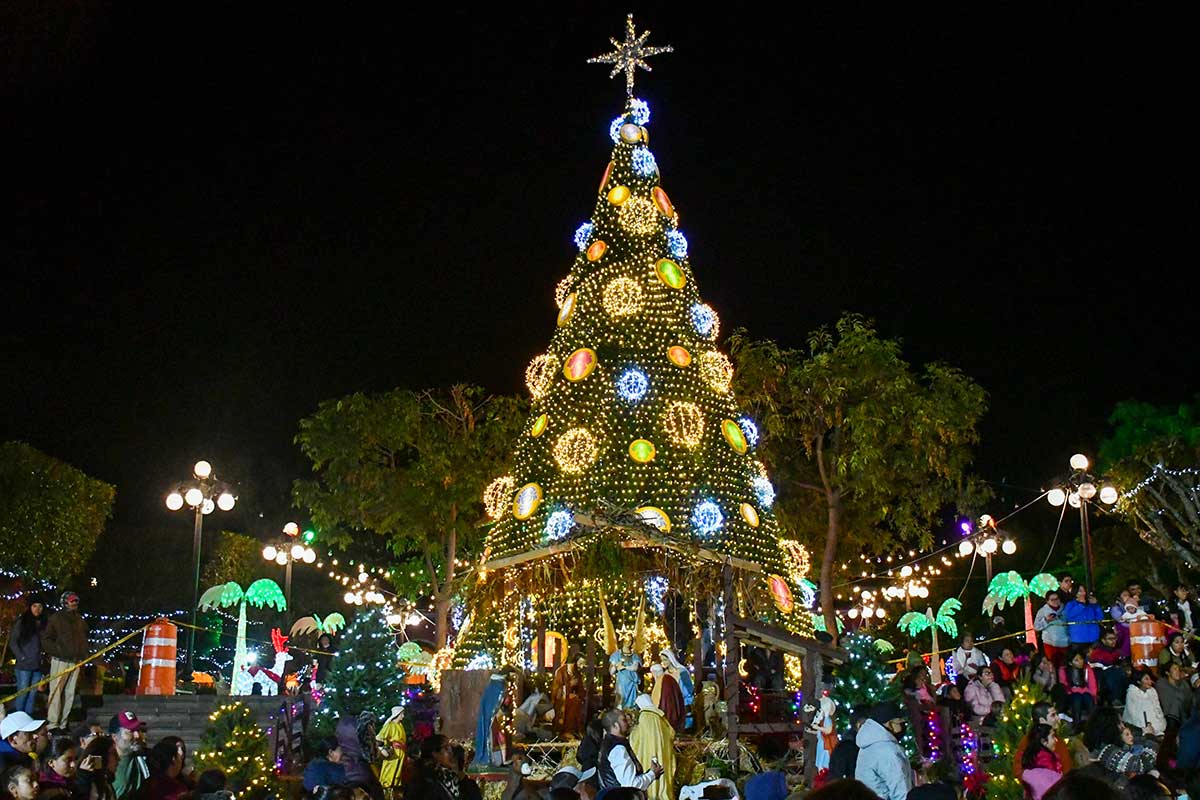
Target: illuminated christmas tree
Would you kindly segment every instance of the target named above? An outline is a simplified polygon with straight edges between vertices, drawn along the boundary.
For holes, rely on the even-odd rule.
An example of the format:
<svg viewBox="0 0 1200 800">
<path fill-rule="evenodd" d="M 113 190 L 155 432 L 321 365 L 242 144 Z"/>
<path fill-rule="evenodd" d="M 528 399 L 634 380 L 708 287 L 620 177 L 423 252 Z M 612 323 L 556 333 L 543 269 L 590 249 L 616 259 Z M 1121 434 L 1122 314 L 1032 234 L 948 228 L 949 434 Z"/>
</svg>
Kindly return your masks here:
<svg viewBox="0 0 1200 800">
<path fill-rule="evenodd" d="M 679 213 L 665 189 L 649 140 L 650 108 L 632 95 L 632 70 L 660 48 L 647 48 L 629 20 L 625 43 L 600 60 L 627 74 L 628 98 L 623 111 L 606 129 L 613 142 L 611 158 L 600 179 L 593 213 L 573 234 L 577 255 L 553 294 L 558 313 L 549 346 L 530 361 L 524 376 L 533 401 L 530 416 L 513 452 L 509 471 L 487 486 L 484 508 L 493 521 L 471 601 L 472 621 L 455 651 L 457 665 L 517 663 L 538 623 L 562 635 L 569 646 L 580 645 L 600 627 L 601 606 L 608 611 L 618 634 L 631 631 L 643 605 L 660 606 L 664 590 L 692 600 L 718 593 L 720 562 L 730 556 L 738 575 L 740 613 L 811 636 L 812 624 L 807 609 L 793 599 L 808 568 L 808 554 L 794 541 L 781 547 L 781 531 L 772 510 L 776 492 L 755 453 L 760 433 L 731 392 L 733 365 L 718 347 L 719 315 L 700 295 Z M 656 633 L 650 616 L 645 630 Z"/>
<path fill-rule="evenodd" d="M 354 716 L 367 710 L 380 718 L 388 716 L 391 708 L 399 703 L 404 691 L 404 672 L 401 666 L 395 634 L 387 623 L 383 611 L 376 606 L 361 609 L 339 639 L 337 652 L 331 661 L 328 678 L 322 687 L 321 715 L 340 716 L 345 713 Z"/>
<path fill-rule="evenodd" d="M 275 767 L 270 758 L 268 738 L 256 721 L 250 708 L 238 701 L 222 705 L 208 717 L 210 722 L 203 735 L 195 759 L 197 772 L 209 769 L 219 769 L 226 773 L 229 788 L 237 798 L 264 798 L 281 796 L 276 778 Z"/>
</svg>

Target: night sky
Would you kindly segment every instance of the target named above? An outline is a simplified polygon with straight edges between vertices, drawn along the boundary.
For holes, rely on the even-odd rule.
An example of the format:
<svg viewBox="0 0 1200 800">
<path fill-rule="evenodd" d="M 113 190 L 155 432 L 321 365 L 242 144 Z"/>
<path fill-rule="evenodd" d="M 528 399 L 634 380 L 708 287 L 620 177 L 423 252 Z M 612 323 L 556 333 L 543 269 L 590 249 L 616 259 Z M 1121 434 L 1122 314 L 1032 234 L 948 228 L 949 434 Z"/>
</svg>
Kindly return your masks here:
<svg viewBox="0 0 1200 800">
<path fill-rule="evenodd" d="M 201 456 L 244 485 L 237 525 L 263 534 L 288 517 L 288 486 L 306 465 L 292 442 L 299 420 L 322 400 L 352 392 L 476 382 L 498 392 L 521 392 L 523 369 L 554 331 L 553 287 L 573 261 L 572 232 L 589 216 L 611 145 L 606 128 L 623 104 L 623 82 L 585 59 L 609 50 L 627 9 L 609 4 L 480 14 L 449 10 L 435 18 L 343 16 L 328 7 L 282 7 L 268 18 L 230 11 L 190 18 L 162 5 L 115 6 L 39 3 L 4 28 L 4 192 L 10 204 L 0 237 L 4 279 L 0 439 L 22 439 L 119 487 L 114 529 L 170 523 L 161 496 Z M 944 360 L 965 370 L 991 395 L 977 467 L 988 480 L 1035 488 L 1077 451 L 1094 452 L 1114 402 L 1131 397 L 1172 404 L 1195 392 L 1193 261 L 1172 251 L 1174 209 L 1195 199 L 1179 172 L 1185 138 L 1177 118 L 1190 93 L 1162 31 L 1121 15 L 1018 19 L 778 17 L 741 4 L 736 12 L 700 12 L 632 6 L 651 43 L 675 45 L 639 76 L 637 94 L 651 104 L 650 143 L 687 235 L 700 290 L 724 322 L 799 347 L 809 331 L 851 309 L 872 316 L 914 362 Z"/>
</svg>

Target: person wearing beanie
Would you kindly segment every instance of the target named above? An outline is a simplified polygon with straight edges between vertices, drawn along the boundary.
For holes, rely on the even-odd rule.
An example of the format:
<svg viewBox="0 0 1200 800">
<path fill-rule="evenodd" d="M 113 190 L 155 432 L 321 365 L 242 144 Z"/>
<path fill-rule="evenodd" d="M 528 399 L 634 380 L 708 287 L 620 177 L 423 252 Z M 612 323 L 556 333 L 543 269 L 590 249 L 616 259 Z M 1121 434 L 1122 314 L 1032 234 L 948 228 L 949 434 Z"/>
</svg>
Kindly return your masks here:
<svg viewBox="0 0 1200 800">
<path fill-rule="evenodd" d="M 897 741 L 905 731 L 904 713 L 896 702 L 890 701 L 873 706 L 868 718 L 859 729 L 855 739 L 859 751 L 854 777 L 873 791 L 883 800 L 905 800 L 913 786 L 912 772 L 907 757 Z"/>
<path fill-rule="evenodd" d="M 42 636 L 48 620 L 44 612 L 44 604 L 35 596 L 31 595 L 27 599 L 25 611 L 18 617 L 11 630 L 8 641 L 8 646 L 15 659 L 16 688 L 19 693 L 25 691 L 15 701 L 14 710 L 33 714 L 36 690 L 30 688 L 39 683 L 44 677 L 42 665 Z"/>
<path fill-rule="evenodd" d="M 79 596 L 74 592 L 68 591 L 61 594 L 62 608 L 51 616 L 42 635 L 42 646 L 46 653 L 51 656 L 50 673 L 52 677 L 49 688 L 47 718 L 51 731 L 65 731 L 74 700 L 76 684 L 79 672 L 78 666 L 88 655 L 88 625 L 79 612 Z"/>
<path fill-rule="evenodd" d="M 868 718 L 868 709 L 859 706 L 852 709 L 850 716 L 851 734 L 840 741 L 831 754 L 829 766 L 829 780 L 853 778 L 855 774 L 859 750 L 855 740 L 857 733 Z"/>
</svg>

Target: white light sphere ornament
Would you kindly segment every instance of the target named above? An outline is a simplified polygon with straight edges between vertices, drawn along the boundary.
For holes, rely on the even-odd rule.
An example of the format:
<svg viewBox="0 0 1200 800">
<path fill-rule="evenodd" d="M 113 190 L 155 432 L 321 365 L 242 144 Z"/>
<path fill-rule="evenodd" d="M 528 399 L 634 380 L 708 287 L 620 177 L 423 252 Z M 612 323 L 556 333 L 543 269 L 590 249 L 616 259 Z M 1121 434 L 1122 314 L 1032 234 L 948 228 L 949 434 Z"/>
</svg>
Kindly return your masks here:
<svg viewBox="0 0 1200 800">
<path fill-rule="evenodd" d="M 278 551 L 275 558 L 275 563 L 281 566 L 285 566 L 288 561 L 288 557 L 287 553 L 283 551 Z"/>
<path fill-rule="evenodd" d="M 997 540 L 990 538 L 986 539 L 980 544 L 979 549 L 984 555 L 991 555 L 996 552 L 998 545 Z"/>
<path fill-rule="evenodd" d="M 167 495 L 165 502 L 168 509 L 172 511 L 180 510 L 184 504 L 184 497 L 178 492 L 172 492 Z"/>
<path fill-rule="evenodd" d="M 1017 548 L 1015 541 L 1011 539 L 1007 539 L 1000 545 L 1003 552 L 1008 555 L 1012 555 L 1016 552 Z"/>
<path fill-rule="evenodd" d="M 959 555 L 964 557 L 969 555 L 974 551 L 974 546 L 972 542 L 968 540 L 964 540 L 959 543 L 958 549 Z"/>
<path fill-rule="evenodd" d="M 194 466 L 193 470 L 195 477 L 202 480 L 206 479 L 212 475 L 212 465 L 208 462 L 204 460 L 199 460 Z"/>
<path fill-rule="evenodd" d="M 1119 497 L 1118 491 L 1115 487 L 1106 485 L 1100 489 L 1099 495 L 1102 502 L 1109 505 L 1115 504 Z"/>
<path fill-rule="evenodd" d="M 1076 453 L 1070 459 L 1070 465 L 1072 469 L 1079 470 L 1086 470 L 1089 466 L 1089 460 L 1084 454 Z"/>
<path fill-rule="evenodd" d="M 283 533 L 290 537 L 296 537 L 299 533 L 299 526 L 294 522 L 288 522 L 283 528 Z"/>
<path fill-rule="evenodd" d="M 901 568 L 900 573 L 901 577 L 909 577 L 914 572 L 911 566 L 907 565 Z"/>
<path fill-rule="evenodd" d="M 344 602 L 348 604 L 353 604 L 355 600 L 355 595 L 351 592 L 346 592 L 343 597 Z"/>
<path fill-rule="evenodd" d="M 1066 499 L 1066 494 L 1061 488 L 1055 488 L 1048 491 L 1046 496 L 1047 501 L 1053 506 L 1057 507 L 1062 506 Z"/>
<path fill-rule="evenodd" d="M 1072 491 L 1067 497 L 1068 503 L 1074 508 L 1080 508 L 1082 500 L 1081 502 L 1079 493 Z"/>
<path fill-rule="evenodd" d="M 213 500 L 205 498 L 203 502 L 201 508 L 202 514 L 207 515 L 211 514 L 215 509 L 215 504 Z"/>
<path fill-rule="evenodd" d="M 882 619 L 886 617 L 886 609 L 880 607 L 875 610 L 875 614 L 877 618 Z"/>
<path fill-rule="evenodd" d="M 303 545 L 299 544 L 294 544 L 290 549 L 290 555 L 293 560 L 300 560 L 303 558 L 305 549 Z"/>
<path fill-rule="evenodd" d="M 305 548 L 302 558 L 303 562 L 307 564 L 311 564 L 315 562 L 316 558 L 316 552 L 311 548 Z"/>
<path fill-rule="evenodd" d="M 851 608 L 847 614 L 850 619 L 856 619 L 859 613 L 857 608 Z"/>
<path fill-rule="evenodd" d="M 263 549 L 262 553 L 264 560 L 270 561 L 274 561 L 278 553 L 278 551 L 276 547 L 272 545 L 268 545 Z"/>
<path fill-rule="evenodd" d="M 1090 500 L 1097 494 L 1097 488 L 1092 482 L 1084 482 L 1079 487 L 1078 491 L 1081 498 L 1085 500 Z"/>
<path fill-rule="evenodd" d="M 368 580 L 368 576 L 366 572 L 359 572 L 357 576 L 358 583 L 364 583 Z"/>
<path fill-rule="evenodd" d="M 192 507 L 200 506 L 204 501 L 204 496 L 202 491 L 198 488 L 193 487 L 187 490 L 184 495 L 184 498 L 188 505 Z"/>
<path fill-rule="evenodd" d="M 228 492 L 223 492 L 218 496 L 217 503 L 217 507 L 221 510 L 226 512 L 232 510 L 236 503 L 236 499 L 234 495 Z"/>
</svg>

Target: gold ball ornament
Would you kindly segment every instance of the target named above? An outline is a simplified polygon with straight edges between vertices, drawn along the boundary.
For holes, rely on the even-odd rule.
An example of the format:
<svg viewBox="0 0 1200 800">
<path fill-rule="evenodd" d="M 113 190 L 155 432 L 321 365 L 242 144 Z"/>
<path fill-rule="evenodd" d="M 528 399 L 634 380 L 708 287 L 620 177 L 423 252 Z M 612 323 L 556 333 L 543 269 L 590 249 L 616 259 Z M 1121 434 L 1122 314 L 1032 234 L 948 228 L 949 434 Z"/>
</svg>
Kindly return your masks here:
<svg viewBox="0 0 1200 800">
<path fill-rule="evenodd" d="M 595 462 L 599 454 L 599 445 L 593 434 L 584 427 L 570 429 L 562 434 L 555 443 L 553 453 L 556 462 L 562 471 L 571 474 L 578 474 L 584 471 Z"/>
<path fill-rule="evenodd" d="M 553 353 L 546 353 L 537 356 L 531 361 L 526 370 L 525 377 L 526 383 L 532 397 L 536 400 L 540 399 L 546 395 L 550 388 L 557 370 L 558 362 Z"/>
<path fill-rule="evenodd" d="M 743 432 L 738 424 L 732 420 L 726 419 L 721 422 L 722 433 L 726 441 L 734 450 L 740 454 L 744 454 L 748 449 L 748 443 Z"/>
<path fill-rule="evenodd" d="M 548 422 L 548 415 L 545 412 L 536 418 L 530 430 L 530 436 L 537 439 L 546 429 Z"/>
<path fill-rule="evenodd" d="M 558 327 L 565 326 L 572 317 L 577 305 L 577 293 L 571 292 L 560 305 L 560 309 L 557 318 L 557 323 Z"/>
<path fill-rule="evenodd" d="M 582 380 L 591 374 L 597 363 L 596 353 L 588 348 L 579 348 L 564 362 L 563 373 L 568 380 L 575 382 Z"/>
<path fill-rule="evenodd" d="M 606 243 L 602 240 L 597 240 L 590 245 L 586 252 L 586 256 L 589 262 L 596 262 L 605 254 L 607 247 Z"/>
<path fill-rule="evenodd" d="M 667 405 L 663 415 L 663 429 L 675 444 L 687 448 L 694 448 L 700 445 L 703 439 L 704 421 L 704 413 L 697 404 L 686 401 L 673 401 Z"/>
<path fill-rule="evenodd" d="M 643 506 L 634 511 L 645 522 L 663 532 L 668 532 L 672 529 L 669 517 L 662 509 L 652 506 Z"/>
<path fill-rule="evenodd" d="M 729 391 L 733 375 L 733 365 L 725 355 L 717 351 L 710 351 L 701 355 L 699 359 L 699 371 L 702 380 L 710 386 L 715 392 L 724 393 Z"/>
<path fill-rule="evenodd" d="M 740 513 L 745 522 L 752 527 L 757 528 L 760 523 L 760 518 L 755 508 L 748 503 L 744 502 L 740 504 Z"/>
<path fill-rule="evenodd" d="M 679 265 L 670 259 L 664 258 L 655 263 L 655 271 L 659 279 L 668 286 L 674 289 L 682 289 L 686 284 L 686 277 Z"/>
<path fill-rule="evenodd" d="M 609 316 L 615 318 L 620 318 L 634 315 L 641 311 L 643 303 L 643 295 L 641 286 L 638 281 L 628 277 L 620 277 L 614 279 L 607 284 L 603 291 L 602 305 Z"/>
<path fill-rule="evenodd" d="M 607 197 L 608 202 L 613 205 L 619 206 L 626 202 L 630 196 L 630 190 L 625 185 L 618 185 L 609 190 Z"/>
<path fill-rule="evenodd" d="M 638 126 L 632 123 L 626 123 L 620 127 L 619 134 L 622 140 L 631 144 L 638 142 L 641 138 L 641 133 L 642 129 Z"/>
<path fill-rule="evenodd" d="M 659 225 L 654 205 L 652 201 L 644 197 L 632 197 L 622 205 L 618 213 L 618 223 L 622 229 L 633 235 L 643 236 L 655 233 L 658 229 Z"/>
<path fill-rule="evenodd" d="M 500 519 L 509 510 L 515 487 L 515 478 L 509 474 L 495 478 L 485 489 L 483 500 L 488 517 L 494 520 Z"/>
<path fill-rule="evenodd" d="M 667 353 L 669 360 L 675 365 L 682 368 L 690 365 L 692 361 L 691 355 L 687 349 L 681 346 L 676 345 L 668 348 Z"/>
<path fill-rule="evenodd" d="M 656 453 L 656 449 L 653 443 L 645 439 L 636 439 L 629 445 L 629 455 L 635 462 L 644 464 L 654 460 Z"/>
</svg>

